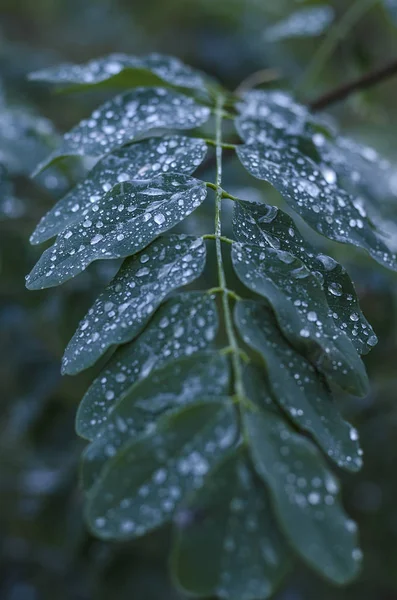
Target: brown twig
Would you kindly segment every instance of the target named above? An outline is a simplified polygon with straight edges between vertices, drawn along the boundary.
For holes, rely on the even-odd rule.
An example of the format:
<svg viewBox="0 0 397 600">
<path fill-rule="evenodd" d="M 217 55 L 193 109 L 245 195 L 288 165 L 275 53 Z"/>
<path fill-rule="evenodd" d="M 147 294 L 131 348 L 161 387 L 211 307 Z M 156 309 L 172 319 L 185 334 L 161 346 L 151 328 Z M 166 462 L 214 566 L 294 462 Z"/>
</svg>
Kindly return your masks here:
<svg viewBox="0 0 397 600">
<path fill-rule="evenodd" d="M 360 90 L 368 88 L 377 84 L 397 74 L 397 59 L 395 59 L 383 67 L 369 73 L 364 76 L 330 91 L 309 103 L 310 108 L 315 111 L 324 109 L 330 105 L 343 100 L 352 94 Z"/>
</svg>

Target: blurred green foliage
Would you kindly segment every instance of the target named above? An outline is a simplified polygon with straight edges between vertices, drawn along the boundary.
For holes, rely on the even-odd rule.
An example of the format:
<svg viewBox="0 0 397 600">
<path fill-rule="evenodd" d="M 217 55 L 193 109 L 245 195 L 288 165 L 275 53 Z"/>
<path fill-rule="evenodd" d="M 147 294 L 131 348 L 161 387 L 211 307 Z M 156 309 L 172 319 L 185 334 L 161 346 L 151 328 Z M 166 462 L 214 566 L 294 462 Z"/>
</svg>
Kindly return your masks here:
<svg viewBox="0 0 397 600">
<path fill-rule="evenodd" d="M 39 256 L 27 240 L 39 217 L 60 197 L 77 178 L 82 165 L 67 163 L 60 172 L 53 169 L 31 181 L 28 173 L 57 143 L 56 129 L 63 131 L 88 113 L 100 98 L 92 93 L 55 97 L 43 86 L 25 81 L 28 71 L 67 60 L 79 62 L 111 52 L 145 53 L 151 51 L 167 52 L 217 77 L 232 89 L 253 72 L 272 69 L 277 79 L 263 85 L 291 89 L 304 102 L 397 56 L 397 29 L 381 2 L 366 2 L 367 7 L 341 37 L 341 25 L 357 0 L 333 0 L 334 18 L 319 35 L 268 40 L 267 30 L 301 8 L 326 2 L 254 0 L 154 0 L 129 2 L 125 0 L 35 0 L 0 0 L 0 54 L 0 277 L 0 377 L 2 393 L 0 429 L 0 484 L 2 495 L 0 518 L 0 598 L 9 600 L 91 600 L 135 598 L 142 600 L 170 600 L 181 598 L 168 579 L 166 567 L 167 529 L 135 544 L 108 544 L 92 539 L 85 529 L 78 479 L 78 458 L 83 445 L 74 432 L 74 415 L 92 374 L 67 379 L 59 376 L 61 354 L 77 323 L 111 275 L 112 266 L 100 264 L 61 288 L 29 294 L 24 288 L 24 277 Z M 381 341 L 366 359 L 373 390 L 365 400 L 339 399 L 346 415 L 359 427 L 365 452 L 365 467 L 359 475 L 344 477 L 344 498 L 347 510 L 359 522 L 365 558 L 361 579 L 343 590 L 332 588 L 301 567 L 277 598 L 284 600 L 315 598 L 350 600 L 391 600 L 397 597 L 397 481 L 394 474 L 397 457 L 397 409 L 395 405 L 397 332 L 396 311 L 397 278 L 362 255 L 332 244 L 329 250 L 345 264 L 356 284 L 362 307 Z M 368 91 L 356 94 L 330 110 L 345 132 L 377 148 L 392 160 L 397 157 L 395 136 L 397 79 L 391 79 Z M 230 161 L 225 169 L 230 191 L 244 189 L 245 195 L 270 197 L 269 186 L 250 180 L 236 164 Z M 390 218 L 397 218 L 397 194 L 385 207 Z M 390 227 L 393 247 L 397 246 L 396 228 Z"/>
</svg>

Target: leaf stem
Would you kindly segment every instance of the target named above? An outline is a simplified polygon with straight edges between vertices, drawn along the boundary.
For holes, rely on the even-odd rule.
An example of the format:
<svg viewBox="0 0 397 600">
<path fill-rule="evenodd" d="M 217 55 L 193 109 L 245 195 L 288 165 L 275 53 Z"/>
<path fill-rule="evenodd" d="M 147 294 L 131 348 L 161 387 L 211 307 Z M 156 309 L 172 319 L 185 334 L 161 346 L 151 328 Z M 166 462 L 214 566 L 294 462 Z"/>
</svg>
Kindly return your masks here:
<svg viewBox="0 0 397 600">
<path fill-rule="evenodd" d="M 227 346 L 220 350 L 221 354 L 225 355 L 232 354 L 236 351 L 235 350 L 232 346 Z M 243 361 L 247 363 L 251 362 L 249 357 L 242 349 L 238 349 L 239 354 Z"/>
<path fill-rule="evenodd" d="M 229 297 L 237 301 L 242 299 L 241 298 L 241 297 L 230 289 L 221 287 L 215 287 L 210 289 L 206 292 L 209 294 L 222 293 L 227 293 Z"/>
<path fill-rule="evenodd" d="M 315 111 L 324 109 L 333 104 L 344 100 L 354 93 L 368 88 L 386 80 L 391 77 L 397 75 L 397 59 L 394 59 L 383 67 L 367 73 L 363 76 L 335 88 L 309 103 L 310 109 Z"/>
<path fill-rule="evenodd" d="M 220 188 L 222 193 L 222 198 L 234 200 L 232 201 L 239 201 L 240 199 L 230 194 L 221 188 Z M 205 182 L 207 187 L 214 190 L 214 191 L 218 191 L 219 187 L 215 184 L 211 182 Z"/>
<path fill-rule="evenodd" d="M 245 398 L 242 373 L 242 369 L 240 359 L 240 350 L 237 342 L 233 325 L 232 316 L 223 263 L 222 248 L 222 228 L 221 219 L 222 199 L 225 193 L 222 187 L 222 121 L 224 114 L 223 107 L 225 100 L 222 94 L 217 96 L 215 114 L 216 144 L 216 162 L 215 207 L 215 239 L 219 286 L 222 290 L 222 302 L 224 313 L 225 327 L 229 345 L 231 349 L 232 362 L 234 377 L 235 395 L 242 400 Z"/>
<path fill-rule="evenodd" d="M 202 138 L 202 137 L 198 139 L 200 139 L 208 145 L 216 147 L 217 145 L 217 141 L 209 138 Z M 223 149 L 227 149 L 234 150 L 237 146 L 237 144 L 229 143 L 222 142 L 222 147 Z"/>
<path fill-rule="evenodd" d="M 220 236 L 220 240 L 223 242 L 230 244 L 234 244 L 234 240 L 224 236 Z M 208 239 L 215 240 L 219 237 L 215 234 L 206 234 L 201 237 L 204 239 Z"/>
</svg>

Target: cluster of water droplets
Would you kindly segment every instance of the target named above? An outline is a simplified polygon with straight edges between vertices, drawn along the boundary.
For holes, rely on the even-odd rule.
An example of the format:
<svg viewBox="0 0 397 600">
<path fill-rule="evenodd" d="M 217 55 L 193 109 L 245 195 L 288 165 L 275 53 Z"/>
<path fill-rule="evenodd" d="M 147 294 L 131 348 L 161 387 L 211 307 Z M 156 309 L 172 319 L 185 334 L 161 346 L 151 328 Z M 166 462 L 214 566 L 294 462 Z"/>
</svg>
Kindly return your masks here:
<svg viewBox="0 0 397 600">
<path fill-rule="evenodd" d="M 352 281 L 344 268 L 331 257 L 321 253 L 303 238 L 291 217 L 276 207 L 263 204 L 255 204 L 241 201 L 235 204 L 233 226 L 236 237 L 239 241 L 257 245 L 271 247 L 277 250 L 286 251 L 299 258 L 318 280 L 322 287 L 326 297 L 332 317 L 339 328 L 350 338 L 358 352 L 366 353 L 376 344 L 377 339 L 371 327 L 361 311 Z"/>
<path fill-rule="evenodd" d="M 253 458 L 258 472 L 269 487 L 278 518 L 292 545 L 310 564 L 328 577 L 340 583 L 350 580 L 357 572 L 362 554 L 357 547 L 356 524 L 344 514 L 339 495 L 339 484 L 332 474 L 328 471 L 315 448 L 308 440 L 296 434 L 285 421 L 270 408 L 260 418 L 253 414 L 246 414 L 246 428 L 252 449 Z"/>
<path fill-rule="evenodd" d="M 101 156 L 132 141 L 139 136 L 157 129 L 189 129 L 197 127 L 206 122 L 210 114 L 210 109 L 197 103 L 193 99 L 174 91 L 161 88 L 138 88 L 132 91 L 116 96 L 94 111 L 90 117 L 82 121 L 69 132 L 64 135 L 62 144 L 38 169 L 42 168 L 58 157 L 66 155 L 76 155 Z"/>
<path fill-rule="evenodd" d="M 154 53 L 141 57 L 128 55 L 120 53 L 114 53 L 105 57 L 92 60 L 84 64 L 64 64 L 36 71 L 30 75 L 30 79 L 50 82 L 58 84 L 76 84 L 85 85 L 95 84 L 106 81 L 127 70 L 147 71 L 164 81 L 176 86 L 188 88 L 204 88 L 204 82 L 201 75 L 175 57 Z M 131 87 L 135 84 L 133 73 L 131 79 Z M 127 81 L 129 74 L 125 74 Z"/>
<path fill-rule="evenodd" d="M 170 299 L 160 307 L 149 324 L 136 340 L 119 348 L 109 362 L 89 388 L 80 404 L 76 421 L 78 434 L 92 440 L 105 422 L 111 409 L 133 384 L 149 376 L 152 372 L 170 362 L 193 355 L 211 346 L 218 328 L 218 320 L 215 300 L 206 293 L 192 292 L 178 295 Z"/>
<path fill-rule="evenodd" d="M 39 289 L 59 284 L 76 275 L 87 267 L 93 260 L 125 257 L 141 250 L 162 233 L 179 223 L 198 207 L 206 197 L 207 189 L 204 183 L 188 176 L 172 174 L 158 176 L 150 181 L 137 180 L 118 184 L 101 199 L 79 213 L 79 221 L 65 228 L 58 236 L 53 246 L 46 250 L 27 278 L 27 286 L 31 289 Z"/>
<path fill-rule="evenodd" d="M 237 598 L 249 600 L 268 597 L 275 589 L 285 566 L 285 562 L 289 557 L 289 550 L 275 522 L 273 513 L 265 490 L 254 475 L 246 452 L 235 454 L 223 462 L 207 479 L 205 488 L 200 489 L 186 505 L 181 507 L 175 518 L 178 533 L 175 551 L 175 564 L 178 576 L 186 589 L 193 590 L 190 579 L 185 580 L 185 572 L 194 573 L 196 580 L 205 582 L 210 594 L 222 598 Z M 206 555 L 209 561 L 214 560 L 216 567 L 210 574 L 206 569 L 206 561 L 203 565 L 197 559 L 197 552 Z"/>
<path fill-rule="evenodd" d="M 234 411 L 230 405 L 212 402 L 194 406 L 172 417 L 165 417 L 157 430 L 123 449 L 123 459 L 118 458 L 101 476 L 91 491 L 88 517 L 96 531 L 104 537 L 134 537 L 145 534 L 152 529 L 170 520 L 185 495 L 202 486 L 210 470 L 219 462 L 234 443 L 237 435 L 238 427 Z"/>
<path fill-rule="evenodd" d="M 233 265 L 238 278 L 251 290 L 265 297 L 271 304 L 276 314 L 279 325 L 292 344 L 305 351 L 309 358 L 316 366 L 344 389 L 360 395 L 367 391 L 367 379 L 364 367 L 352 343 L 338 328 L 329 313 L 329 309 L 320 283 L 301 261 L 289 253 L 270 248 L 237 243 L 233 245 L 232 255 Z"/>
<path fill-rule="evenodd" d="M 217 352 L 208 352 L 174 361 L 153 372 L 150 379 L 143 379 L 124 394 L 113 407 L 102 426 L 96 431 L 95 438 L 85 453 L 83 474 L 85 486 L 90 487 L 99 475 L 106 461 L 121 451 L 124 446 L 139 435 L 151 432 L 156 429 L 159 418 L 167 413 L 178 412 L 183 408 L 208 398 L 227 397 L 230 382 L 228 360 Z"/>
<path fill-rule="evenodd" d="M 138 334 L 167 295 L 174 290 L 193 281 L 200 275 L 205 265 L 206 249 L 202 239 L 181 235 L 171 235 L 157 240 L 145 251 L 125 261 L 119 272 L 106 289 L 98 298 L 81 323 L 65 351 L 63 362 L 63 371 L 69 373 L 75 373 L 86 368 L 97 360 L 111 345 L 123 343 L 132 339 Z"/>
<path fill-rule="evenodd" d="M 327 455 L 339 466 L 356 472 L 362 465 L 362 452 L 358 443 L 358 437 L 352 434 L 353 428 L 343 420 L 337 407 L 327 387 L 309 361 L 291 346 L 281 334 L 276 323 L 272 312 L 262 304 L 252 301 L 241 301 L 237 304 L 235 316 L 236 325 L 244 341 L 261 355 L 266 365 L 268 383 L 278 404 L 286 411 L 298 427 L 310 433 Z"/>
<path fill-rule="evenodd" d="M 379 262 L 390 268 L 397 269 L 396 258 L 381 238 L 374 230 L 372 223 L 368 216 L 364 200 L 361 196 L 353 195 L 339 185 L 338 174 L 333 167 L 333 162 L 327 160 L 327 152 L 322 160 L 320 137 L 313 124 L 306 108 L 295 103 L 286 93 L 268 92 L 249 92 L 239 107 L 241 113 L 236 122 L 237 129 L 246 143 L 237 148 L 237 153 L 244 167 L 256 178 L 265 180 L 272 184 L 309 225 L 325 236 L 340 242 L 353 244 L 364 248 Z M 340 164 L 336 160 L 335 169 Z"/>
<path fill-rule="evenodd" d="M 50 210 L 41 220 L 31 238 L 31 243 L 41 243 L 59 233 L 64 229 L 81 220 L 82 216 L 94 206 L 100 206 L 106 194 L 117 184 L 134 180 L 149 181 L 162 174 L 174 172 L 178 173 L 191 174 L 200 164 L 204 158 L 207 148 L 203 140 L 174 135 L 160 138 L 152 138 L 124 147 L 101 159 L 83 181 L 79 183 Z"/>
</svg>

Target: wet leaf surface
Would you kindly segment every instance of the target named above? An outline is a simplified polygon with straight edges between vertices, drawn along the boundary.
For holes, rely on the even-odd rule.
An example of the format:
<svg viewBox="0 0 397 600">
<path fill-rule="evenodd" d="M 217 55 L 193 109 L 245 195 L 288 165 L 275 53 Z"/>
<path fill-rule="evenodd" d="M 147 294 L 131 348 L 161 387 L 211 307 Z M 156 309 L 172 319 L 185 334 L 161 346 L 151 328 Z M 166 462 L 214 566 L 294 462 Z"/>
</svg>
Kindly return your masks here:
<svg viewBox="0 0 397 600">
<path fill-rule="evenodd" d="M 353 471 L 359 470 L 362 465 L 362 451 L 359 446 L 357 430 L 353 428 L 341 417 L 338 407 L 321 376 L 305 358 L 291 347 L 278 328 L 273 314 L 269 308 L 257 302 L 245 300 L 237 302 L 235 310 L 235 322 L 241 336 L 246 343 L 260 354 L 265 363 L 268 382 L 274 398 L 295 424 L 301 429 L 311 434 L 330 459 L 342 468 Z"/>
<path fill-rule="evenodd" d="M 76 420 L 76 430 L 79 435 L 92 441 L 98 433 L 116 404 L 133 385 L 167 363 L 196 354 L 212 345 L 218 328 L 218 318 L 215 300 L 205 293 L 191 292 L 179 294 L 165 302 L 159 309 L 142 333 L 133 341 L 120 347 L 114 354 L 106 366 L 93 382 L 80 403 Z"/>
<path fill-rule="evenodd" d="M 331 312 L 335 322 L 342 331 L 347 334 L 358 352 L 365 354 L 377 343 L 377 339 L 371 327 L 361 311 L 353 284 L 345 269 L 331 257 L 318 252 L 315 247 L 303 238 L 291 217 L 276 207 L 265 204 L 257 204 L 246 202 L 237 202 L 234 208 L 234 232 L 238 241 L 262 246 L 266 246 L 288 252 L 300 259 L 317 278 L 322 285 Z"/>
<path fill-rule="evenodd" d="M 254 381 L 254 373 L 250 371 L 246 383 L 252 400 L 260 407 L 257 411 L 245 412 L 244 421 L 246 434 L 255 468 L 260 476 L 268 487 L 272 500 L 272 504 L 281 528 L 295 550 L 311 567 L 330 580 L 339 584 L 345 584 L 354 578 L 359 570 L 362 554 L 357 546 L 356 523 L 347 517 L 343 509 L 339 494 L 339 485 L 324 463 L 321 456 L 313 444 L 303 436 L 296 434 L 275 409 L 260 378 Z"/>
<path fill-rule="evenodd" d="M 179 223 L 196 209 L 205 200 L 207 189 L 204 183 L 186 175 L 159 175 L 150 181 L 140 180 L 117 184 L 100 200 L 81 212 L 79 221 L 70 225 L 59 234 L 53 246 L 46 250 L 27 278 L 27 288 L 32 289 L 42 289 L 60 284 L 77 275 L 95 260 L 120 258 L 132 255 L 148 246 L 154 239 Z"/>
<path fill-rule="evenodd" d="M 290 551 L 277 527 L 272 509 L 265 488 L 257 480 L 245 451 L 240 451 L 227 459 L 211 473 L 204 486 L 178 511 L 175 517 L 177 532 L 172 562 L 176 578 L 181 586 L 188 592 L 204 596 L 215 596 L 232 600 L 250 600 L 265 599 L 274 594 L 289 566 Z"/>
<path fill-rule="evenodd" d="M 238 277 L 248 288 L 267 299 L 275 312 L 280 327 L 293 346 L 302 351 L 316 366 L 319 370 L 345 390 L 357 395 L 364 395 L 368 388 L 368 382 L 364 366 L 351 341 L 336 325 L 332 317 L 321 284 L 302 262 L 289 253 L 271 248 L 235 243 L 232 249 L 233 266 Z"/>
<path fill-rule="evenodd" d="M 107 462 L 97 482 L 87 497 L 86 515 L 91 529 L 100 537 L 106 539 L 123 539 L 141 536 L 171 520 L 176 509 L 187 494 L 203 485 L 208 474 L 225 456 L 235 442 L 238 430 L 234 409 L 230 404 L 211 401 L 189 407 L 178 414 L 165 417 L 154 432 L 123 446 L 121 452 Z"/>
<path fill-rule="evenodd" d="M 63 359 L 63 371 L 70 374 L 76 373 L 92 365 L 109 347 L 129 341 L 138 335 L 160 304 L 170 292 L 196 279 L 201 273 L 205 265 L 206 249 L 202 239 L 189 236 L 172 236 L 161 238 L 152 244 L 146 251 L 126 260 L 117 275 L 98 298 L 81 323 L 66 349 Z"/>
</svg>

